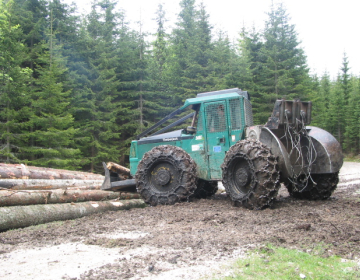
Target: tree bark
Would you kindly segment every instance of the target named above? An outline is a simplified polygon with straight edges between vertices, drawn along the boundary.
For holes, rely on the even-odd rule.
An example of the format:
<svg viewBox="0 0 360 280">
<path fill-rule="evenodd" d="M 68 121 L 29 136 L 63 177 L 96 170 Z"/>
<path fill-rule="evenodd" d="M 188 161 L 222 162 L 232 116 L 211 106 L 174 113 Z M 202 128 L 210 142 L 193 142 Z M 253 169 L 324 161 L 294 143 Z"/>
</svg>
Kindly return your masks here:
<svg viewBox="0 0 360 280">
<path fill-rule="evenodd" d="M 10 191 L 4 190 L 0 191 L 0 206 L 11 206 L 24 205 L 45 204 L 68 203 L 74 202 L 97 201 L 101 201 L 115 199 L 128 199 L 139 199 L 140 195 L 136 193 L 127 193 L 113 192 L 97 190 L 67 190 L 57 189 L 59 190 L 45 191 Z"/>
<path fill-rule="evenodd" d="M 46 168 L 42 167 L 26 166 L 23 164 L 8 164 L 0 163 L 0 179 L 68 179 L 91 180 L 103 180 L 105 176 L 98 174 L 76 171 Z"/>
<path fill-rule="evenodd" d="M 6 230 L 30 226 L 55 221 L 73 219 L 96 213 L 110 211 L 116 211 L 138 207 L 145 207 L 146 205 L 143 200 L 137 199 L 124 201 L 113 201 L 91 202 L 76 203 L 56 204 L 41 205 L 21 206 L 4 207 L 0 208 L 0 232 Z"/>
<path fill-rule="evenodd" d="M 0 179 L 0 188 L 10 189 L 15 190 L 37 190 L 60 189 L 67 189 L 71 188 L 80 189 L 100 189 L 103 182 L 103 180 L 82 180 L 74 179 L 70 180 L 62 179 L 64 180 L 58 179 Z"/>
<path fill-rule="evenodd" d="M 122 175 L 123 178 L 121 179 L 127 179 L 131 177 L 130 173 L 130 169 L 129 169 L 118 164 L 112 162 L 108 162 L 107 164 L 107 168 L 111 171 L 120 175 Z"/>
</svg>

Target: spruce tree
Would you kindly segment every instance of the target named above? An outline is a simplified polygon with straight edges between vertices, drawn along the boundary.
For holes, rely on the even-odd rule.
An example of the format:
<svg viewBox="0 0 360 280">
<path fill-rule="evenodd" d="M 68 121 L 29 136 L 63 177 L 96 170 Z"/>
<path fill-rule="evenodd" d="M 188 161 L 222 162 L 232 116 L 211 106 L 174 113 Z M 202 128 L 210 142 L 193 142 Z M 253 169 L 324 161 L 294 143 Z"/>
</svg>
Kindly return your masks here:
<svg viewBox="0 0 360 280">
<path fill-rule="evenodd" d="M 327 130 L 329 130 L 329 126 L 328 122 L 329 116 L 329 112 L 331 93 L 331 86 L 332 86 L 329 74 L 325 72 L 320 81 L 320 86 L 319 90 L 320 90 L 318 99 L 315 102 L 317 103 L 317 107 L 321 111 L 317 114 L 318 116 L 318 120 L 319 126 Z"/>
<path fill-rule="evenodd" d="M 29 128 L 29 142 L 28 146 L 23 146 L 20 150 L 24 161 L 32 165 L 58 168 L 75 169 L 79 168 L 80 155 L 80 151 L 74 147 L 74 142 L 73 142 L 75 131 L 73 127 L 73 117 L 69 111 L 69 107 L 70 101 L 69 96 L 70 92 L 64 90 L 62 82 L 64 74 L 67 70 L 66 65 L 66 60 L 62 57 L 60 49 L 62 45 L 58 45 L 54 34 L 52 13 L 50 12 L 46 41 L 41 42 L 42 52 L 37 54 L 37 62 L 35 70 L 36 79 L 33 82 L 33 87 L 30 104 L 31 114 L 26 124 Z"/>
<path fill-rule="evenodd" d="M 337 80 L 331 89 L 331 95 L 329 105 L 328 123 L 327 127 L 330 133 L 334 135 L 341 144 L 343 144 L 344 140 L 345 116 L 346 108 L 345 103 L 344 92 L 342 88 L 341 76 L 339 74 Z"/>
<path fill-rule="evenodd" d="M 171 87 L 171 89 L 176 95 L 175 104 L 179 106 L 186 98 L 193 97 L 197 93 L 208 90 L 212 87 L 209 83 L 208 78 L 210 74 L 209 63 L 209 56 L 212 48 L 211 37 L 211 27 L 208 20 L 208 16 L 205 10 L 204 6 L 200 6 L 200 10 L 196 9 L 195 4 L 195 0 L 182 0 L 180 3 L 181 10 L 178 16 L 178 21 L 171 37 L 171 44 L 169 52 L 169 57 L 167 61 L 167 80 Z"/>
<path fill-rule="evenodd" d="M 264 38 L 264 43 L 260 51 L 262 64 L 259 84 L 261 87 L 259 101 L 268 105 L 261 109 L 261 111 L 271 113 L 275 100 L 281 98 L 293 99 L 296 98 L 306 100 L 311 89 L 310 79 L 308 73 L 308 69 L 303 49 L 300 48 L 294 25 L 290 23 L 290 18 L 282 4 L 279 4 L 276 8 L 272 5 L 271 10 L 268 14 L 269 18 L 266 22 L 263 36 Z M 265 115 L 260 118 L 262 122 L 266 121 Z"/>
<path fill-rule="evenodd" d="M 127 156 L 129 153 L 130 144 L 136 135 L 142 132 L 149 124 L 149 113 L 151 114 L 153 101 L 151 89 L 149 85 L 147 69 L 148 65 L 148 55 L 146 50 L 147 44 L 144 38 L 146 34 L 142 33 L 142 22 L 139 23 L 139 31 L 130 30 L 124 15 L 121 16 L 119 27 L 119 35 L 115 43 L 118 51 L 117 55 L 119 59 L 116 69 L 117 77 L 119 83 L 117 88 L 118 92 L 116 114 L 117 123 L 120 129 L 120 140 L 118 144 L 118 148 L 120 155 L 118 161 L 122 164 L 128 164 Z"/>
<path fill-rule="evenodd" d="M 115 4 L 112 0 L 94 1 L 90 15 L 88 15 L 80 28 L 79 37 L 77 43 L 77 49 L 79 54 L 82 58 L 78 64 L 78 68 L 73 70 L 78 78 L 76 88 L 73 97 L 73 110 L 76 121 L 76 126 L 80 132 L 77 136 L 84 158 L 85 167 L 90 171 L 102 171 L 101 161 L 118 161 L 119 155 L 118 145 L 120 130 L 116 122 L 117 108 L 116 100 L 118 97 L 118 88 L 119 82 L 116 76 L 116 69 L 119 63 L 119 59 L 114 38 L 117 36 L 117 28 L 116 23 L 118 15 L 114 12 Z"/>
<path fill-rule="evenodd" d="M 219 90 L 224 89 L 230 87 L 236 87 L 233 85 L 238 83 L 237 76 L 237 70 L 235 66 L 237 57 L 234 53 L 233 49 L 231 45 L 228 37 L 225 33 L 220 31 L 217 36 L 213 43 L 213 47 L 209 64 L 209 68 L 211 69 L 211 74 L 209 75 L 211 79 L 211 83 L 213 86 L 213 90 Z M 235 78 L 232 74 L 236 74 Z"/>
<path fill-rule="evenodd" d="M 350 80 L 350 75 L 349 73 L 350 69 L 348 65 L 349 64 L 348 59 L 346 53 L 344 53 L 342 65 L 341 70 L 341 81 L 342 89 L 344 94 L 345 104 L 348 105 L 349 103 L 349 97 L 352 90 L 351 88 L 352 86 Z"/>
<path fill-rule="evenodd" d="M 24 36 L 19 25 L 14 24 L 12 13 L 13 7 L 13 1 L 6 3 L 0 2 L 0 160 L 8 163 L 17 162 L 21 162 L 19 151 L 23 143 L 21 140 L 23 135 L 26 130 L 23 125 L 29 114 L 29 97 L 27 94 L 27 87 L 30 81 L 31 73 L 30 69 L 21 67 L 26 58 L 26 50 L 22 40 Z"/>
<path fill-rule="evenodd" d="M 38 55 L 42 50 L 42 42 L 45 38 L 48 30 L 47 17 L 49 16 L 49 12 L 47 8 L 47 1 L 43 0 L 14 0 L 14 4 L 12 7 L 12 12 L 14 23 L 19 24 L 24 34 L 24 43 L 27 47 L 27 60 L 23 64 L 24 67 L 28 67 L 32 70 L 34 70 L 38 64 L 37 59 L 38 59 Z M 34 78 L 37 78 L 36 71 L 33 71 Z"/>
<path fill-rule="evenodd" d="M 360 97 L 360 78 L 352 77 L 350 80 L 352 90 L 349 97 L 346 113 L 345 139 L 344 147 L 346 152 L 352 155 L 358 155 L 360 151 L 360 101 L 359 103 Z"/>
<path fill-rule="evenodd" d="M 270 114 L 269 100 L 275 99 L 272 94 L 265 91 L 262 85 L 265 79 L 264 73 L 265 57 L 261 51 L 264 45 L 261 34 L 254 27 L 249 30 L 248 31 L 244 26 L 240 34 L 239 44 L 240 56 L 243 64 L 242 68 L 247 77 L 247 81 L 245 89 L 250 92 L 253 109 L 254 118 L 254 122 L 258 124 L 262 124 L 266 121 Z"/>
<path fill-rule="evenodd" d="M 155 123 L 173 111 L 172 102 L 172 97 L 169 93 L 169 85 L 166 81 L 165 74 L 167 65 L 166 62 L 169 52 L 169 35 L 166 31 L 166 14 L 162 4 L 159 4 L 156 13 L 155 20 L 157 24 L 157 30 L 154 35 L 155 39 L 152 43 L 152 50 L 146 53 L 147 64 L 146 73 L 148 84 L 148 88 L 149 94 L 146 101 L 147 112 L 145 125 L 148 127 Z"/>
</svg>

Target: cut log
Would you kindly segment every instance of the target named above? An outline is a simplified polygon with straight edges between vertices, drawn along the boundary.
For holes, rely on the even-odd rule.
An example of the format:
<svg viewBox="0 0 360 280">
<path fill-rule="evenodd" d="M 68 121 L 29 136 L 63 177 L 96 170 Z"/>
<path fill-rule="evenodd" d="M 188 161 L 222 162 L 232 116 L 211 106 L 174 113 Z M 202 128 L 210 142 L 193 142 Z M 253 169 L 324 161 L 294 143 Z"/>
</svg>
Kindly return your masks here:
<svg viewBox="0 0 360 280">
<path fill-rule="evenodd" d="M 0 179 L 0 188 L 6 189 L 19 190 L 40 190 L 63 189 L 67 189 L 71 188 L 82 189 L 100 189 L 100 188 L 104 180 L 88 180 L 66 179 L 62 180 L 58 179 L 57 180 L 47 179 Z"/>
<path fill-rule="evenodd" d="M 131 178 L 130 171 L 131 170 L 118 164 L 112 162 L 108 162 L 107 164 L 107 168 L 112 172 L 119 174 L 121 179 L 124 180 L 130 178 Z"/>
<path fill-rule="evenodd" d="M 73 171 L 57 169 L 47 168 L 41 167 L 27 166 L 23 164 L 8 164 L 0 163 L 0 179 L 68 179 L 91 180 L 103 180 L 104 178 L 102 175 L 98 174 L 76 171 Z"/>
<path fill-rule="evenodd" d="M 97 190 L 67 190 L 57 189 L 59 190 L 45 191 L 8 191 L 4 190 L 0 191 L 0 207 L 7 206 L 28 205 L 41 204 L 45 204 L 68 203 L 75 202 L 96 201 L 100 201 L 118 199 L 128 200 L 131 199 L 138 199 L 140 198 L 139 194 L 135 193 L 125 193 L 113 192 Z"/>
<path fill-rule="evenodd" d="M 53 221 L 66 220 L 78 218 L 96 213 L 110 211 L 115 211 L 133 208 L 141 208 L 146 206 L 143 200 L 137 199 L 124 201 L 111 201 L 91 202 L 56 204 L 21 206 L 4 207 L 0 208 L 0 231 L 24 227 L 51 222 Z"/>
</svg>

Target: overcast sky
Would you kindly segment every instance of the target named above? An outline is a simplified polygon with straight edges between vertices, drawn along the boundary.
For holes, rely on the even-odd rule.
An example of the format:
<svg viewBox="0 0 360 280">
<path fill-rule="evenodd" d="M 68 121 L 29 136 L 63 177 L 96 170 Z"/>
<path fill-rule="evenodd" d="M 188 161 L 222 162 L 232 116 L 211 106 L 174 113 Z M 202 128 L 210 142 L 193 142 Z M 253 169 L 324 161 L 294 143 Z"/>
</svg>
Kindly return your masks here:
<svg viewBox="0 0 360 280">
<path fill-rule="evenodd" d="M 280 1 L 274 0 L 274 3 L 282 2 L 286 8 L 296 29 L 301 46 L 304 50 L 308 60 L 308 65 L 312 73 L 317 73 L 320 77 L 326 70 L 333 79 L 338 74 L 341 67 L 345 51 L 349 62 L 350 72 L 357 76 L 360 76 L 360 0 L 286 0 Z M 215 32 L 220 29 L 227 32 L 231 39 L 237 39 L 241 26 L 251 27 L 255 25 L 259 30 L 263 28 L 265 21 L 268 17 L 266 13 L 270 10 L 272 0 L 203 0 Z M 180 9 L 179 4 L 180 0 L 119 0 L 118 8 L 123 8 L 126 12 L 127 20 L 132 23 L 132 27 L 136 29 L 136 22 L 142 19 L 144 29 L 155 33 L 156 25 L 153 20 L 159 3 L 163 3 L 166 12 L 166 16 L 169 20 L 168 26 L 173 27 Z M 76 2 L 81 11 L 90 11 L 91 0 L 77 0 Z M 200 4 L 202 0 L 196 0 L 196 4 Z M 62 0 L 69 3 L 73 0 Z"/>
</svg>

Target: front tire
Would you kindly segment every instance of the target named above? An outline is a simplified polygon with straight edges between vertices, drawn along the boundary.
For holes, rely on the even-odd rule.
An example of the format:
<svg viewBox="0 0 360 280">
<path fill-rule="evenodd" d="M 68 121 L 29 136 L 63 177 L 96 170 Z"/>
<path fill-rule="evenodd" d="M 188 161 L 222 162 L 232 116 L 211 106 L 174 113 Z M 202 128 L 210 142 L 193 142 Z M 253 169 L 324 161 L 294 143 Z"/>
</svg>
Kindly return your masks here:
<svg viewBox="0 0 360 280">
<path fill-rule="evenodd" d="M 269 148 L 260 142 L 255 140 L 241 140 L 232 146 L 227 153 L 222 165 L 223 179 L 223 184 L 227 193 L 236 206 L 241 205 L 249 209 L 259 210 L 271 205 L 277 194 L 280 187 L 280 176 L 276 159 L 272 154 Z"/>
<path fill-rule="evenodd" d="M 196 186 L 196 164 L 188 154 L 182 149 L 178 147 L 167 145 L 155 147 L 145 154 L 139 163 L 137 172 L 135 176 L 137 180 L 137 190 L 140 194 L 146 203 L 155 206 L 159 204 L 166 205 L 170 205 L 185 200 L 194 193 Z"/>
</svg>

